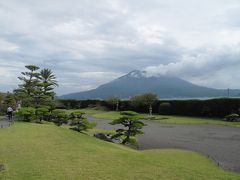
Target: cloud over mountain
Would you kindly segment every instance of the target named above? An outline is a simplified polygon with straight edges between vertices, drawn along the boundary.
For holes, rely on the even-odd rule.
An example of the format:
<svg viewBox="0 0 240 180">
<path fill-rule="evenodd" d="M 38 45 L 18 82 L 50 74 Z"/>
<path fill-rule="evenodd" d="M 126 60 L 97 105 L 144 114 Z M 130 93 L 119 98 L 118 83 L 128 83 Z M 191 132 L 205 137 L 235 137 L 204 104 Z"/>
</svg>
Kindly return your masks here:
<svg viewBox="0 0 240 180">
<path fill-rule="evenodd" d="M 204 0 L 200 1 L 190 0 L 181 1 L 173 0 L 166 1 L 156 0 L 129 1 L 125 0 L 107 0 L 94 2 L 83 0 L 43 0 L 39 1 L 21 0 L 0 1 L 0 91 L 12 90 L 18 83 L 17 77 L 23 69 L 25 64 L 36 64 L 43 67 L 51 68 L 57 75 L 60 86 L 56 91 L 60 94 L 81 91 L 96 87 L 120 76 L 133 69 L 144 69 L 151 74 L 172 74 L 202 85 L 221 88 L 240 88 L 238 71 L 240 59 L 239 49 L 240 45 L 240 27 L 239 16 L 240 2 L 236 0 L 214 0 L 210 1 Z"/>
</svg>

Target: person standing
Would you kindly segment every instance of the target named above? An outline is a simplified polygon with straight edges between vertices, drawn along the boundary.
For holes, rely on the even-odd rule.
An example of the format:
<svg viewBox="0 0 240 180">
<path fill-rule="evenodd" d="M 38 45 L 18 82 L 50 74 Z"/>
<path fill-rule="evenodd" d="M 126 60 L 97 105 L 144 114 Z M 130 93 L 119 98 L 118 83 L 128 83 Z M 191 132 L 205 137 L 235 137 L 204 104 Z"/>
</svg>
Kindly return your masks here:
<svg viewBox="0 0 240 180">
<path fill-rule="evenodd" d="M 11 121 L 12 120 L 13 110 L 11 106 L 10 105 L 7 109 L 8 120 Z"/>
</svg>

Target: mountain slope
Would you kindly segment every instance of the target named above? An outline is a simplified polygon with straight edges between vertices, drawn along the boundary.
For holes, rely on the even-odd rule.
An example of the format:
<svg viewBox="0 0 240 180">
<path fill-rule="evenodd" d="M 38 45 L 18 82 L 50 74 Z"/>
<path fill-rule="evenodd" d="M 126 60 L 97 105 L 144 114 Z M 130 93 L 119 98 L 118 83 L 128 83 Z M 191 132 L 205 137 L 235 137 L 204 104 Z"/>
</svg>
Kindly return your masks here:
<svg viewBox="0 0 240 180">
<path fill-rule="evenodd" d="M 83 92 L 69 94 L 61 96 L 60 98 L 65 99 L 102 99 L 107 98 L 111 96 L 116 96 L 122 98 L 128 98 L 135 95 L 150 92 L 156 93 L 160 98 L 190 98 L 213 97 L 226 97 L 228 94 L 227 90 L 223 90 L 204 87 L 193 84 L 180 78 L 167 76 L 149 77 L 145 74 L 147 72 L 135 70 L 121 77 L 106 84 L 102 85 L 95 89 Z M 237 96 L 240 94 L 240 90 L 230 90 L 231 96 Z"/>
</svg>

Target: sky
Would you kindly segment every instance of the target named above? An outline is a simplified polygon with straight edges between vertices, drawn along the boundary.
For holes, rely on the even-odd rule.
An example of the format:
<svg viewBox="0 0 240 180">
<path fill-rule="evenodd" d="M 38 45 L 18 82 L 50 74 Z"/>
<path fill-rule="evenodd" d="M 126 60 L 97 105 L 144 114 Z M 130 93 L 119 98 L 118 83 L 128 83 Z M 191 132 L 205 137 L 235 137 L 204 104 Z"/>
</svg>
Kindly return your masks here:
<svg viewBox="0 0 240 180">
<path fill-rule="evenodd" d="M 151 76 L 167 75 L 180 77 L 193 83 L 209 87 L 228 89 L 226 88 L 240 89 L 240 0 L 234 0 L 132 0 L 43 0 L 39 1 L 31 0 L 1 0 L 0 5 L 0 91 L 11 91 L 18 87 L 19 82 L 18 77 L 24 69 L 24 65 L 33 64 L 45 68 L 50 68 L 57 77 L 60 86 L 56 89 L 57 95 L 88 90 L 115 79 L 133 70 L 145 70 Z"/>
</svg>

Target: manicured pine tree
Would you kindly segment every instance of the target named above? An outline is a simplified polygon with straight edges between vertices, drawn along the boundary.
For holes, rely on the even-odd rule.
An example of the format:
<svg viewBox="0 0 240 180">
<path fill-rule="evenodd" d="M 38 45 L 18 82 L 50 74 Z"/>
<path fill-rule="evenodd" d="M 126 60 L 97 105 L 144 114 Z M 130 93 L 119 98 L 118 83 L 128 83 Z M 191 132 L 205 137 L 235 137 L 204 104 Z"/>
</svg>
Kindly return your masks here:
<svg viewBox="0 0 240 180">
<path fill-rule="evenodd" d="M 38 66 L 32 65 L 27 65 L 25 66 L 28 71 L 24 72 L 22 72 L 20 73 L 24 76 L 17 77 L 21 80 L 22 84 L 19 85 L 19 89 L 17 89 L 14 91 L 17 99 L 22 100 L 23 105 L 26 106 L 37 106 L 37 105 L 39 102 L 40 90 L 38 85 L 39 81 L 39 73 L 36 71 L 40 68 Z"/>
<path fill-rule="evenodd" d="M 122 144 L 130 143 L 131 144 L 135 144 L 137 143 L 135 137 L 136 135 L 145 133 L 142 130 L 143 126 L 145 126 L 145 124 L 141 121 L 139 120 L 140 118 L 139 114 L 135 112 L 131 111 L 124 111 L 120 113 L 121 115 L 121 117 L 120 118 L 115 120 L 110 123 L 112 125 L 120 124 L 124 126 L 125 127 L 124 129 L 122 128 L 116 130 L 116 134 L 111 138 L 123 137 Z"/>
<path fill-rule="evenodd" d="M 79 132 L 86 131 L 89 129 L 90 129 L 97 125 L 94 123 L 90 123 L 86 117 L 84 117 L 84 115 L 85 113 L 80 111 L 76 111 L 72 113 L 71 113 L 70 117 L 71 121 L 71 124 L 70 125 L 75 127 L 73 129 Z"/>
</svg>

